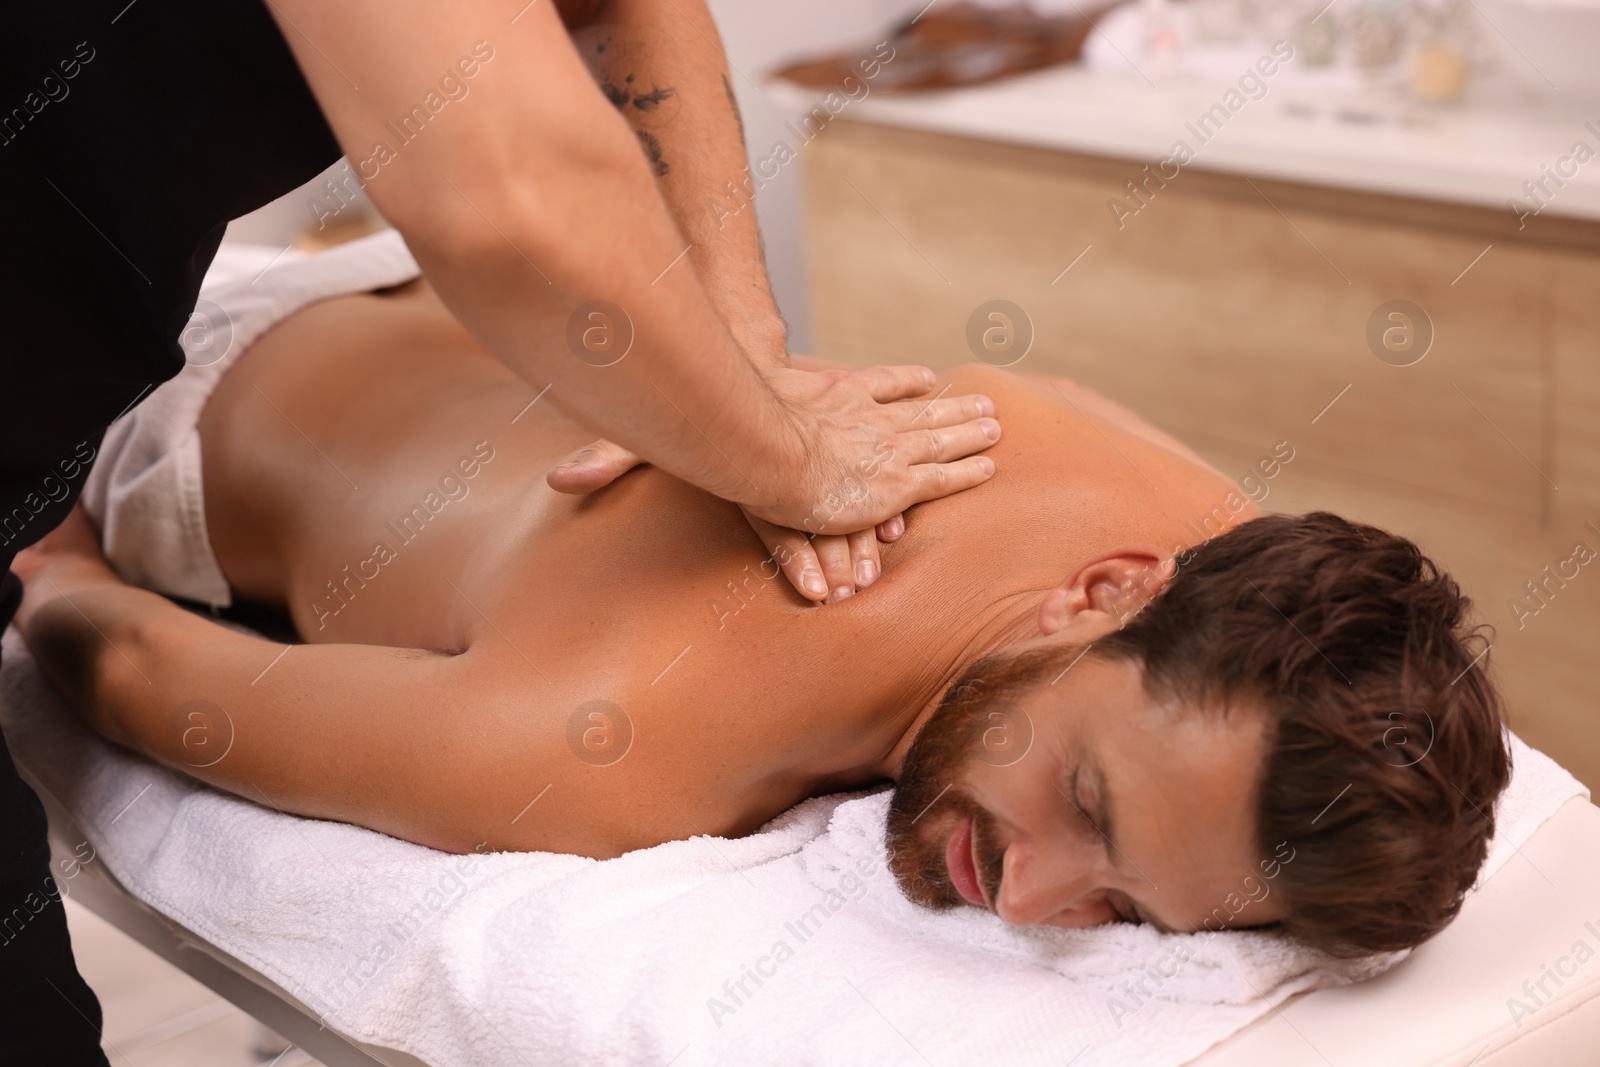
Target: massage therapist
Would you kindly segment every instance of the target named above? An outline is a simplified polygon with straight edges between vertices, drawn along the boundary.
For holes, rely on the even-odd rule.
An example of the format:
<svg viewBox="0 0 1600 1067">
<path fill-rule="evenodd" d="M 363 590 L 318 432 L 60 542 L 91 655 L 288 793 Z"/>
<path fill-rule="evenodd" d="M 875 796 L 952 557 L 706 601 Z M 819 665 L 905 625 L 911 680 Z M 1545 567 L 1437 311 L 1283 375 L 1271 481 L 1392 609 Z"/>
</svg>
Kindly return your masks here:
<svg viewBox="0 0 1600 1067">
<path fill-rule="evenodd" d="M 989 478 L 990 402 L 977 396 L 912 402 L 934 379 L 920 366 L 826 373 L 792 368 L 764 269 L 754 213 L 712 210 L 725 183 L 743 181 L 746 156 L 726 63 L 704 0 L 464 0 L 425 4 L 409 0 L 38 0 L 12 6 L 0 43 L 0 308 L 4 366 L 0 396 L 0 623 L 11 620 L 22 591 L 8 564 L 69 513 L 104 427 L 184 365 L 179 341 L 227 222 L 306 182 L 345 154 L 371 200 L 399 231 L 444 303 L 491 352 L 603 439 L 549 475 L 552 488 L 579 493 L 602 486 L 642 459 L 743 507 L 769 550 L 787 543 L 788 577 L 813 601 L 833 595 L 819 573 L 820 545 L 846 564 L 903 531 L 900 511 Z M 8 750 L 0 753 L 0 917 L 23 908 L 29 919 L 0 949 L 0 1064 L 100 1064 L 100 1007 L 72 963 L 64 911 L 52 880 L 42 806 L 17 775 Z M 829 535 L 811 543 L 789 529 Z"/>
</svg>

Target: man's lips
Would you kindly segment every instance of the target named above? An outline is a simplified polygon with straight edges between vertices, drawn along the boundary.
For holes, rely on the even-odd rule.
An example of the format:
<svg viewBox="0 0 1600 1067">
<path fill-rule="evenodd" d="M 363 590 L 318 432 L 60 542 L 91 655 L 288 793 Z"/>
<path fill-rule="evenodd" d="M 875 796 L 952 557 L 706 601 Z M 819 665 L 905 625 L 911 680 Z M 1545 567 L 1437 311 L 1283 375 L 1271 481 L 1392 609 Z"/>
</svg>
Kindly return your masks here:
<svg viewBox="0 0 1600 1067">
<path fill-rule="evenodd" d="M 968 814 L 948 840 L 945 859 L 952 884 L 965 900 L 976 906 L 987 909 L 988 905 L 984 897 L 973 857 L 972 817 Z"/>
</svg>

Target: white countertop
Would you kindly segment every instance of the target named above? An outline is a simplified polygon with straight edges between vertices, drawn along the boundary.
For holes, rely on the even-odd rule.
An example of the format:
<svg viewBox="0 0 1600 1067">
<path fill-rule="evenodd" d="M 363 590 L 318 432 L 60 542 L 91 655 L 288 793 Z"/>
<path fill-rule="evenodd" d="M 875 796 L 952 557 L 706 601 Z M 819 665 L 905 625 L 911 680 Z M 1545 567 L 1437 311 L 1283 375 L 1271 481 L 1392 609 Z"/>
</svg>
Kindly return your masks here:
<svg viewBox="0 0 1600 1067">
<path fill-rule="evenodd" d="M 1578 172 L 1547 198 L 1541 214 L 1600 220 L 1600 101 L 1588 102 L 1541 91 L 1507 75 L 1479 76 L 1456 105 L 1431 105 L 1411 101 L 1395 86 L 1365 86 L 1353 71 L 1298 69 L 1293 61 L 1265 80 L 1266 95 L 1248 100 L 1204 144 L 1187 125 L 1211 108 L 1266 49 L 1259 46 L 1206 57 L 1205 70 L 1157 74 L 1102 62 L 1064 66 L 979 87 L 892 97 L 870 93 L 843 106 L 840 117 L 959 135 L 1154 163 L 1169 158 L 1178 139 L 1195 152 L 1190 166 L 1208 170 L 1504 209 L 1512 196 L 1538 207 L 1522 185 L 1572 153 L 1575 142 L 1584 141 L 1597 157 L 1582 165 L 1570 160 L 1563 168 Z M 779 97 L 798 112 L 816 96 L 784 85 Z"/>
</svg>

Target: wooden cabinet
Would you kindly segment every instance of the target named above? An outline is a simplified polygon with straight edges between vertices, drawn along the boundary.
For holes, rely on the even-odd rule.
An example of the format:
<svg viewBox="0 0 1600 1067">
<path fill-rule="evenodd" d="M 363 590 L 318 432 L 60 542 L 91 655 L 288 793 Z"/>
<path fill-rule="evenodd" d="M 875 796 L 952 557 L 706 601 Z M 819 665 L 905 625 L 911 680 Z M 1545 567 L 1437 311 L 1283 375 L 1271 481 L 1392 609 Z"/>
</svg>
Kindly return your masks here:
<svg viewBox="0 0 1600 1067">
<path fill-rule="evenodd" d="M 968 316 L 984 301 L 1003 298 L 1021 307 L 1033 324 L 1034 345 L 1015 370 L 1068 375 L 1104 392 L 1190 443 L 1224 470 L 1241 472 L 1276 441 L 1290 440 L 1298 454 L 1263 506 L 1288 512 L 1323 507 L 1412 536 L 1458 577 L 1497 632 L 1491 661 L 1510 700 L 1513 727 L 1600 790 L 1600 561 L 1538 602 L 1525 587 L 1583 542 L 1600 553 L 1600 224 L 1541 215 L 1522 228 L 1513 212 L 1399 198 L 1181 168 L 1172 178 L 1132 162 L 842 120 L 805 147 L 807 257 L 817 354 L 859 363 L 916 361 L 942 367 L 974 358 L 966 341 Z M 1377 331 L 1431 328 L 1431 345 L 1418 361 L 1369 345 L 1369 321 L 1391 301 L 1409 301 L 1424 313 L 1414 321 L 1382 319 Z M 1537 615 L 1512 609 L 1517 597 Z"/>
</svg>

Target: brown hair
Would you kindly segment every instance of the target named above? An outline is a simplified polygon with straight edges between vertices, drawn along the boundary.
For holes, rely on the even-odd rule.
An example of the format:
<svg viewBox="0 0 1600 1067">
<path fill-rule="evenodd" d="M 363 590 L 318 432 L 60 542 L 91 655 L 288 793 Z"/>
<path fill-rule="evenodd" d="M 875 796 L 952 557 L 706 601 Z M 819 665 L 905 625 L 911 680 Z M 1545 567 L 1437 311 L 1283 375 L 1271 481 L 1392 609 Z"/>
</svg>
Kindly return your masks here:
<svg viewBox="0 0 1600 1067">
<path fill-rule="evenodd" d="M 1094 644 L 1094 653 L 1138 662 L 1150 695 L 1226 705 L 1242 699 L 1267 709 L 1269 749 L 1259 790 L 1257 840 L 1264 854 L 1285 840 L 1296 851 L 1277 879 L 1286 911 L 1284 931 L 1337 957 L 1408 948 L 1427 940 L 1451 922 L 1486 856 L 1495 799 L 1508 782 L 1510 770 L 1498 695 L 1487 674 L 1487 639 L 1464 621 L 1471 604 L 1452 580 L 1407 539 L 1324 512 L 1253 519 L 1181 555 L 1171 584 L 1121 629 Z"/>
</svg>

